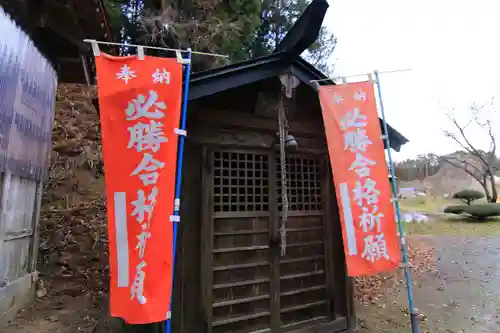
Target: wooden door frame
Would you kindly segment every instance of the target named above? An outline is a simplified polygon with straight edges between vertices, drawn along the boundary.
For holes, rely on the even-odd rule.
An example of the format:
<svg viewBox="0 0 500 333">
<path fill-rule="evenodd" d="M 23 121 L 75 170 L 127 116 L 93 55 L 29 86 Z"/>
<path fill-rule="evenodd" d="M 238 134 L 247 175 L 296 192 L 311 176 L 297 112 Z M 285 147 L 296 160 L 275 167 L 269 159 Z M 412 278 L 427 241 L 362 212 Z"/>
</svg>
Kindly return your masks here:
<svg viewBox="0 0 500 333">
<path fill-rule="evenodd" d="M 327 291 L 330 302 L 330 313 L 334 321 L 336 318 L 336 309 L 338 298 L 335 288 L 336 283 L 334 283 L 335 275 L 335 260 L 334 239 L 334 235 L 332 221 L 332 208 L 330 204 L 331 200 L 330 181 L 331 177 L 329 173 L 328 162 L 328 154 L 319 160 L 322 169 L 321 172 L 321 194 L 323 205 L 322 204 L 323 216 L 323 220 L 325 248 L 325 264 L 327 280 L 326 283 Z"/>
<path fill-rule="evenodd" d="M 207 333 L 212 333 L 212 314 L 213 257 L 212 253 L 213 245 L 213 177 L 213 152 L 247 153 L 262 154 L 268 156 L 269 194 L 269 240 L 270 244 L 269 251 L 271 269 L 270 280 L 270 309 L 271 313 L 270 322 L 270 330 L 277 333 L 282 332 L 281 323 L 280 292 L 279 213 L 277 205 L 277 182 L 276 161 L 280 154 L 274 149 L 265 149 L 219 145 L 202 145 L 202 209 L 201 232 L 201 268 L 202 276 L 200 280 L 202 293 L 201 297 L 203 318 Z M 337 289 L 343 287 L 338 285 L 336 266 L 337 266 L 334 243 L 336 236 L 334 231 L 332 218 L 336 215 L 331 211 L 335 207 L 330 207 L 332 191 L 331 176 L 328 164 L 328 154 L 305 152 L 299 151 L 290 155 L 303 156 L 311 156 L 318 159 L 321 167 L 321 192 L 323 216 L 323 226 L 325 233 L 325 283 L 330 303 L 329 311 L 331 318 L 330 322 L 317 327 L 326 331 L 334 329 L 340 330 L 347 329 L 347 318 L 338 314 L 347 306 L 344 294 Z M 308 329 L 300 329 L 295 332 L 308 332 Z"/>
<path fill-rule="evenodd" d="M 271 306 L 271 326 L 272 332 L 281 333 L 281 318 L 280 277 L 280 267 L 279 226 L 279 217 L 277 195 L 276 155 L 276 151 L 274 149 L 270 149 L 268 154 L 269 178 L 269 201 L 270 219 L 269 223 L 270 229 L 269 235 L 270 239 L 270 251 L 269 251 L 272 275 L 271 278 L 271 295 L 272 299 Z"/>
<path fill-rule="evenodd" d="M 264 155 L 268 157 L 268 172 L 269 178 L 268 182 L 269 192 L 269 260 L 271 266 L 270 273 L 270 332 L 278 332 L 280 325 L 279 296 L 279 257 L 272 253 L 280 249 L 274 245 L 276 236 L 274 231 L 277 211 L 276 192 L 275 166 L 274 153 L 272 149 L 263 149 L 248 147 L 242 147 L 222 145 L 211 145 L 207 144 L 202 146 L 202 205 L 201 238 L 201 268 L 202 276 L 200 280 L 202 293 L 202 306 L 206 330 L 207 333 L 212 333 L 213 312 L 212 307 L 213 302 L 212 298 L 213 274 L 213 216 L 213 152 L 243 153 Z"/>
<path fill-rule="evenodd" d="M 347 319 L 343 316 L 339 316 L 338 308 L 344 309 L 348 306 L 344 294 L 337 289 L 343 287 L 337 282 L 339 281 L 336 268 L 341 263 L 336 255 L 335 246 L 337 240 L 342 240 L 342 236 L 334 231 L 333 219 L 335 215 L 333 211 L 337 206 L 329 205 L 332 201 L 333 189 L 331 170 L 329 166 L 329 156 L 327 152 L 300 150 L 295 151 L 287 156 L 308 157 L 316 159 L 320 167 L 321 194 L 322 206 L 322 222 L 324 233 L 325 276 L 325 284 L 329 302 L 329 309 L 330 321 L 316 326 L 313 331 L 316 332 L 335 332 L 347 329 Z M 302 328 L 288 332 L 298 333 L 309 332 L 309 328 Z M 275 158 L 279 157 L 276 151 Z M 277 218 L 280 216 L 278 212 Z"/>
<path fill-rule="evenodd" d="M 205 332 L 212 333 L 212 296 L 211 287 L 213 284 L 213 270 L 212 272 L 213 258 L 211 255 L 213 246 L 213 240 L 212 236 L 213 230 L 212 222 L 213 218 L 213 211 L 211 208 L 213 204 L 213 150 L 207 146 L 203 146 L 202 149 L 202 200 L 201 198 L 202 205 L 201 236 L 200 234 L 201 246 L 201 275 L 200 279 L 201 287 L 201 292 L 202 312 L 204 316 Z"/>
</svg>

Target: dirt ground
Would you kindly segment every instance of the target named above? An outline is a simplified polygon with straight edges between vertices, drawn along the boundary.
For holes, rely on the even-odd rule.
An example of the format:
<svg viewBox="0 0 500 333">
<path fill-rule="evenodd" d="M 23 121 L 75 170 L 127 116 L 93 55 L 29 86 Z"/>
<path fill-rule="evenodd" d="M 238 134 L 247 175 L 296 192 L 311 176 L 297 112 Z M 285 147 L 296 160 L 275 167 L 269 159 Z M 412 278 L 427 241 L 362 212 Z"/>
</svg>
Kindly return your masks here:
<svg viewBox="0 0 500 333">
<path fill-rule="evenodd" d="M 485 236 L 475 233 L 471 235 L 414 235 L 409 237 L 410 251 L 412 258 L 415 304 L 420 314 L 421 332 L 444 333 L 499 333 L 500 321 L 500 277 L 498 273 L 500 267 L 500 235 Z M 23 311 L 2 333 L 75 333 L 79 332 L 92 333 L 110 332 L 105 323 L 106 313 L 105 302 L 102 297 L 89 293 L 82 292 L 71 295 L 55 292 L 39 299 L 34 306 Z M 411 332 L 409 322 L 407 296 L 403 277 L 400 271 L 398 274 L 360 280 L 358 287 L 357 313 L 359 322 L 359 333 L 396 333 Z M 491 226 L 470 226 L 470 230 L 483 229 L 490 230 Z M 59 290 L 76 290 L 78 286 L 60 286 Z"/>
<path fill-rule="evenodd" d="M 1 332 L 3 333 L 83 333 L 95 333 L 99 328 L 99 312 L 99 307 L 91 296 L 68 296 L 60 295 L 37 301 L 32 307 L 26 309 L 18 315 L 16 319 L 12 321 L 10 325 Z"/>
<path fill-rule="evenodd" d="M 442 333 L 496 333 L 500 331 L 500 276 L 499 272 L 500 264 L 498 257 L 500 253 L 500 236 L 483 237 L 479 236 L 420 236 L 416 237 L 419 241 L 435 248 L 436 264 L 436 271 L 414 276 L 415 287 L 414 292 L 415 304 L 421 314 L 421 326 L 422 332 Z M 358 316 L 360 320 L 360 333 L 370 333 L 381 332 L 392 333 L 411 332 L 407 310 L 408 304 L 405 285 L 401 283 L 395 286 L 388 284 L 385 295 L 372 304 L 358 306 Z"/>
<path fill-rule="evenodd" d="M 106 321 L 107 315 L 106 302 L 102 296 L 95 296 L 91 289 L 84 288 L 80 282 L 68 276 L 67 280 L 59 279 L 46 296 L 39 298 L 33 306 L 24 310 L 17 317 L 2 333 L 80 333 L 105 333 L 109 332 Z M 391 312 L 382 311 L 371 302 L 378 304 L 386 297 L 385 286 L 391 286 L 402 282 L 401 277 L 389 275 L 366 278 L 357 284 L 357 296 L 360 303 L 370 304 L 365 313 L 360 310 L 361 324 L 369 323 L 373 321 L 378 322 L 381 317 L 384 321 L 387 316 L 395 318 L 395 323 L 405 322 L 397 307 L 387 309 Z M 429 265 L 429 261 L 434 259 L 430 256 L 433 252 L 427 241 L 417 241 L 411 240 L 410 245 L 411 256 L 415 271 L 424 274 L 433 264 Z M 372 332 L 387 332 L 384 328 L 382 331 L 362 331 L 363 333 Z M 395 291 L 393 295 L 398 295 L 399 291 Z M 389 322 L 390 327 L 393 323 Z"/>
</svg>

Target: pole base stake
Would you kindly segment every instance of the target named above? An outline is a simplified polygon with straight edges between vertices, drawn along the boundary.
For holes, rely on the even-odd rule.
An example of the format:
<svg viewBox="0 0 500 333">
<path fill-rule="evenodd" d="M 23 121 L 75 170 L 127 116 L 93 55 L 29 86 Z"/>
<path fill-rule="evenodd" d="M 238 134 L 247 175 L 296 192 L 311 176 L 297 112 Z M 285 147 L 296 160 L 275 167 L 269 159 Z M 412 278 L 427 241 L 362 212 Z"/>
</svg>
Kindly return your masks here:
<svg viewBox="0 0 500 333">
<path fill-rule="evenodd" d="M 420 326 L 419 327 L 420 322 L 418 314 L 414 313 L 411 313 L 410 315 L 411 321 L 411 325 L 412 333 L 421 333 Z"/>
</svg>

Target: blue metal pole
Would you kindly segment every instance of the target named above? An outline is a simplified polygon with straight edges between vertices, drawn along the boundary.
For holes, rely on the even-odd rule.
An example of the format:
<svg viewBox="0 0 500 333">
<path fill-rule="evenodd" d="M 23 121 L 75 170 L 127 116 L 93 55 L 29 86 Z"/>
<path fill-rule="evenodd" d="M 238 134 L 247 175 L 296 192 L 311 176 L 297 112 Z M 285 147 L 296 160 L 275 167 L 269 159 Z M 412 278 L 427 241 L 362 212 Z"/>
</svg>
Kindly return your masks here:
<svg viewBox="0 0 500 333">
<path fill-rule="evenodd" d="M 390 141 L 388 133 L 388 126 L 386 120 L 379 76 L 379 72 L 375 70 L 375 77 L 381 113 L 385 135 L 385 139 L 387 146 L 387 153 L 393 190 L 393 198 L 395 207 L 400 239 L 405 278 L 406 280 L 411 323 L 412 333 L 419 333 L 421 332 L 418 319 L 418 315 L 415 310 L 414 306 L 412 281 L 410 269 L 408 263 L 407 247 L 404 235 L 403 225 L 401 221 L 401 215 L 397 192 L 396 191 L 397 187 L 391 154 Z"/>
<path fill-rule="evenodd" d="M 177 161 L 176 178 L 175 189 L 174 216 L 180 216 L 180 204 L 181 186 L 182 176 L 183 160 L 185 136 L 180 134 L 179 140 L 178 157 Z M 191 64 L 191 50 L 189 47 L 187 58 L 189 61 L 185 67 L 184 85 L 181 117 L 179 130 L 186 130 L 187 114 L 187 110 L 189 87 Z M 178 230 L 178 222 L 173 222 L 173 240 L 172 281 L 172 292 L 170 301 L 169 311 L 170 315 L 165 324 L 166 326 L 166 333 L 171 333 L 171 322 L 173 291 L 173 287 L 175 272 L 174 272 L 176 253 L 176 249 Z"/>
</svg>

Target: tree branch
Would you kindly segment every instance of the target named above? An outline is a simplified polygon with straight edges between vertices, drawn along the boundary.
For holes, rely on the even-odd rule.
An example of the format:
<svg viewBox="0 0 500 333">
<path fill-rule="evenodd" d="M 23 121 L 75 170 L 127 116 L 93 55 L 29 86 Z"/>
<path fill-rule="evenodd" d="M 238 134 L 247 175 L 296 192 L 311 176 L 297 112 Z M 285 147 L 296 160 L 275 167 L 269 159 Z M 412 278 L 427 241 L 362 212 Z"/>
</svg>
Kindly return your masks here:
<svg viewBox="0 0 500 333">
<path fill-rule="evenodd" d="M 469 108 L 473 114 L 470 121 L 463 127 L 458 123 L 456 119 L 448 115 L 448 117 L 459 131 L 460 134 L 465 144 L 452 133 L 449 131 L 445 131 L 446 136 L 452 139 L 468 152 L 473 155 L 480 159 L 480 160 L 485 166 L 485 167 L 489 168 L 491 162 L 486 160 L 481 152 L 477 149 L 474 146 L 467 137 L 465 130 L 470 124 L 474 119 L 481 127 L 485 128 L 479 124 L 478 119 L 478 114 L 483 110 L 484 106 L 478 107 L 473 105 Z M 490 140 L 492 137 L 494 142 L 493 135 L 490 135 Z"/>
<path fill-rule="evenodd" d="M 453 157 L 449 157 L 439 156 L 436 155 L 438 158 L 451 165 L 455 167 L 463 170 L 481 184 L 481 185 L 486 186 L 486 184 L 483 179 L 484 179 L 484 177 L 485 173 L 477 167 L 470 163 L 470 162 Z M 477 172 L 475 173 L 468 168 L 469 167 L 470 167 Z"/>
</svg>

